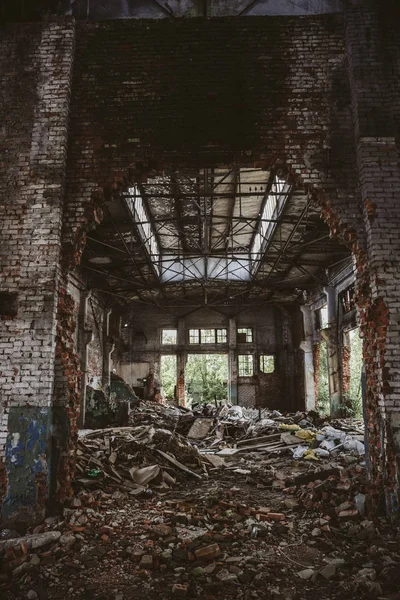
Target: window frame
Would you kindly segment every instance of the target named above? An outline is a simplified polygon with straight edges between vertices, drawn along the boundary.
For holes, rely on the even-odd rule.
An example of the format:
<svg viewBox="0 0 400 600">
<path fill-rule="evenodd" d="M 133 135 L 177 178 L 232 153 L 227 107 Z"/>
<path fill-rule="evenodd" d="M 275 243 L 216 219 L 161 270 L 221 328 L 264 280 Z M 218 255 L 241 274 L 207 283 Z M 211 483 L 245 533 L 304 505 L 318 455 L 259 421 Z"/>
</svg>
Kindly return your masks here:
<svg viewBox="0 0 400 600">
<path fill-rule="evenodd" d="M 164 346 L 176 346 L 178 341 L 177 339 L 178 331 L 176 328 L 162 328 L 161 331 L 161 345 Z M 164 340 L 164 332 L 175 332 L 175 340 L 171 342 L 165 341 Z"/>
<path fill-rule="evenodd" d="M 259 371 L 264 374 L 271 374 L 275 372 L 276 368 L 276 358 L 274 354 L 260 354 L 258 363 Z M 263 365 L 262 367 L 263 360 L 264 358 L 271 359 L 272 359 L 273 363 L 273 367 L 272 370 L 264 370 Z"/>
<path fill-rule="evenodd" d="M 217 345 L 228 344 L 228 332 L 227 328 L 208 328 L 210 329 L 202 328 L 189 328 L 188 331 L 188 341 L 189 345 L 210 345 L 212 344 Z M 211 330 L 213 333 L 213 341 L 204 341 L 205 334 L 201 332 L 210 332 Z M 225 340 L 221 341 L 218 338 L 219 334 L 223 336 Z M 193 341 L 191 340 L 197 338 L 197 341 Z"/>
<path fill-rule="evenodd" d="M 254 331 L 253 327 L 239 327 L 236 332 L 237 336 L 244 333 L 246 334 L 246 341 L 244 342 L 237 342 L 240 343 L 253 343 L 254 341 Z M 248 331 L 249 333 L 250 331 L 250 340 L 248 339 L 249 335 Z"/>
<path fill-rule="evenodd" d="M 238 354 L 237 357 L 237 365 L 238 377 L 253 377 L 255 373 L 254 366 L 254 355 L 252 354 Z M 251 359 L 250 364 L 251 362 L 251 370 L 252 372 L 250 374 L 246 373 L 245 374 L 241 373 L 241 369 L 244 370 L 244 365 L 241 365 L 241 359 L 246 359 L 247 365 L 248 368 L 249 364 L 249 359 Z"/>
</svg>

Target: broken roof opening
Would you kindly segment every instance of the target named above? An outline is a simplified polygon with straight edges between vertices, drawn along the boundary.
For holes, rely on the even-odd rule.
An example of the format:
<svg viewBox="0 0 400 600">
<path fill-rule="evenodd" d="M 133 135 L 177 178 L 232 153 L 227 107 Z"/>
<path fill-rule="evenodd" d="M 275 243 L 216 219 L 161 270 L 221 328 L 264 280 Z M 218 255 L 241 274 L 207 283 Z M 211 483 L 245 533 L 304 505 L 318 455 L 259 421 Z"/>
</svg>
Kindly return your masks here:
<svg viewBox="0 0 400 600">
<path fill-rule="evenodd" d="M 250 281 L 256 274 L 286 203 L 291 187 L 286 181 L 259 168 L 243 168 L 235 167 L 176 171 L 150 178 L 145 182 L 132 187 L 123 195 L 143 245 L 161 282 L 172 283 L 194 280 Z"/>
<path fill-rule="evenodd" d="M 264 170 L 250 165 L 220 163 L 213 167 L 190 163 L 181 167 L 176 166 L 154 171 L 146 179 L 136 178 L 124 191 L 106 195 L 103 221 L 88 234 L 82 265 L 91 278 L 93 287 L 112 296 L 116 301 L 130 304 L 135 302 L 165 307 L 233 306 L 238 307 L 263 305 L 268 302 L 293 303 L 302 299 L 304 290 L 327 284 L 327 267 L 334 265 L 338 268 L 351 260 L 350 251 L 330 236 L 328 227 L 321 217 L 321 209 L 305 190 L 293 185 L 281 171 Z"/>
</svg>

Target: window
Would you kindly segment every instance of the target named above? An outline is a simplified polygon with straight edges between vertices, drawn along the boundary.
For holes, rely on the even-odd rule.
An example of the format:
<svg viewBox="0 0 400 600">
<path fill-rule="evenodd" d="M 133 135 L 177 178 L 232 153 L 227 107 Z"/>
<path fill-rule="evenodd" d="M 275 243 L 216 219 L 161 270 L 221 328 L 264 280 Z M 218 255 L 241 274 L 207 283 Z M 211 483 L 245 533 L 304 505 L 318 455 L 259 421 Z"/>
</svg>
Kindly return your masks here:
<svg viewBox="0 0 400 600">
<path fill-rule="evenodd" d="M 215 343 L 215 330 L 213 329 L 201 329 L 200 332 L 201 343 L 210 344 Z"/>
<path fill-rule="evenodd" d="M 227 343 L 227 330 L 225 329 L 217 329 L 216 331 L 217 339 L 217 343 L 220 344 Z"/>
<path fill-rule="evenodd" d="M 227 329 L 189 329 L 189 343 L 192 344 L 220 344 L 227 343 Z"/>
<path fill-rule="evenodd" d="M 177 330 L 175 329 L 163 329 L 162 332 L 162 344 L 165 345 L 175 345 L 177 342 Z"/>
<path fill-rule="evenodd" d="M 253 332 L 252 328 L 241 328 L 237 329 L 237 334 L 238 340 L 237 338 L 238 343 L 249 343 L 253 342 Z"/>
<path fill-rule="evenodd" d="M 352 285 L 344 291 L 339 294 L 339 300 L 343 313 L 345 314 L 351 311 L 356 307 L 355 298 L 355 285 Z"/>
<path fill-rule="evenodd" d="M 272 355 L 261 355 L 260 358 L 260 371 L 263 373 L 273 373 L 275 370 L 275 357 Z"/>
<path fill-rule="evenodd" d="M 238 376 L 243 377 L 250 377 L 254 375 L 253 355 L 238 355 Z"/>
<path fill-rule="evenodd" d="M 199 344 L 200 342 L 200 331 L 197 329 L 193 329 L 189 330 L 189 343 L 192 344 Z"/>
</svg>

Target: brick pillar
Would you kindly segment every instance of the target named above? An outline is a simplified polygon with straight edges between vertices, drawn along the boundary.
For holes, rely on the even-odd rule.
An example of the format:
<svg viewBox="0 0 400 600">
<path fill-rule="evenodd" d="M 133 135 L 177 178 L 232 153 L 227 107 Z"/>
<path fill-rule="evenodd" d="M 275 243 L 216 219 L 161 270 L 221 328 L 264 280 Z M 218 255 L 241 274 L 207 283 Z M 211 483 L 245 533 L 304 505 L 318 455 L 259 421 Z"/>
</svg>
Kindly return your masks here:
<svg viewBox="0 0 400 600">
<path fill-rule="evenodd" d="M 228 361 L 228 399 L 231 404 L 238 404 L 238 382 L 237 359 L 237 329 L 236 318 L 229 318 L 228 341 L 229 348 Z"/>
<path fill-rule="evenodd" d="M 187 359 L 187 354 L 184 349 L 185 345 L 186 337 L 185 320 L 180 318 L 178 322 L 177 339 L 177 400 L 179 405 L 185 406 L 185 370 Z"/>
<path fill-rule="evenodd" d="M 0 395 L 3 414 L 7 414 L 7 435 L 5 451 L 6 490 L 2 508 L 3 519 L 31 522 L 42 518 L 49 493 L 50 435 L 55 363 L 60 249 L 71 76 L 74 51 L 74 23 L 68 19 L 8 28 L 0 43 L 0 86 L 5 90 L 3 108 L 8 118 L 0 118 L 5 125 L 9 154 L 0 167 L 0 220 L 3 226 L 0 235 L 0 249 L 3 261 L 0 276 L 1 288 L 14 299 L 16 312 L 0 322 L 0 370 L 3 374 Z"/>
<path fill-rule="evenodd" d="M 370 468 L 371 490 L 369 496 L 374 508 L 383 497 L 388 511 L 393 515 L 398 514 L 399 491 L 398 477 L 399 473 L 396 455 L 400 450 L 400 354 L 399 350 L 400 332 L 400 286 L 399 282 L 400 254 L 399 230 L 400 226 L 400 173 L 391 107 L 391 80 L 392 66 L 388 61 L 388 53 L 385 44 L 390 44 L 381 27 L 380 12 L 387 5 L 389 12 L 391 3 L 384 0 L 379 3 L 379 9 L 351 9 L 346 12 L 346 36 L 356 138 L 358 173 L 367 239 L 367 255 L 369 274 L 369 290 L 364 288 L 359 296 L 361 311 L 361 327 L 364 338 L 364 358 L 366 370 L 366 404 L 370 453 Z M 384 17 L 390 19 L 390 12 Z"/>
</svg>

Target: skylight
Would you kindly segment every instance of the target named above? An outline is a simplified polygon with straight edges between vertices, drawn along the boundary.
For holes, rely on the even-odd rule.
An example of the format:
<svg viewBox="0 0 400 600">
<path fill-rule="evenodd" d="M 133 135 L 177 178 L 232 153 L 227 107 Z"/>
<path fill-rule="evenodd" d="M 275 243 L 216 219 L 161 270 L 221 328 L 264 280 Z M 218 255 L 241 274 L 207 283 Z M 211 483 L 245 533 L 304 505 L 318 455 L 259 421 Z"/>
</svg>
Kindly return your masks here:
<svg viewBox="0 0 400 600">
<path fill-rule="evenodd" d="M 159 261 L 161 254 L 158 242 L 156 238 L 155 232 L 152 226 L 149 215 L 144 202 L 137 187 L 135 187 L 129 189 L 129 194 L 126 198 L 126 202 L 142 239 L 143 244 L 151 259 L 154 267 L 158 275 L 160 275 Z"/>
<path fill-rule="evenodd" d="M 275 230 L 279 218 L 285 205 L 291 186 L 281 179 L 276 176 L 270 190 L 267 196 L 264 203 L 261 214 L 259 228 L 254 238 L 251 248 L 252 273 L 256 272 L 266 251 L 269 242 Z"/>
<path fill-rule="evenodd" d="M 175 283 L 189 281 L 249 281 L 256 275 L 278 223 L 290 191 L 290 185 L 275 175 L 272 185 L 268 186 L 269 173 L 258 169 L 217 168 L 197 170 L 197 178 L 180 172 L 155 178 L 144 184 L 130 188 L 124 198 L 145 249 L 150 258 L 156 273 L 162 283 Z"/>
</svg>

